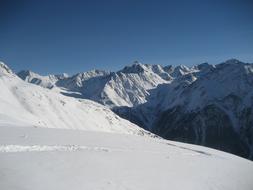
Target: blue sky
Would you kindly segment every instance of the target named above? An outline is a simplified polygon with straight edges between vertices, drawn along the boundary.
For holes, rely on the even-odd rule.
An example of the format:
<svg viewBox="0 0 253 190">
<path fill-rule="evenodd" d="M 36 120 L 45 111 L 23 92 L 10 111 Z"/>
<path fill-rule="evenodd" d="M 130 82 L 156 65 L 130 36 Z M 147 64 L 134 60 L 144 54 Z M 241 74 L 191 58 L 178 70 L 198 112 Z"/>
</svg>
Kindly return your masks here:
<svg viewBox="0 0 253 190">
<path fill-rule="evenodd" d="M 19 0 L 0 0 L 0 59 L 16 71 L 23 69 L 29 69 L 43 74 L 64 72 L 72 74 L 76 72 L 85 71 L 96 68 L 115 71 L 137 60 L 147 64 L 176 65 L 182 64 L 190 65 L 207 62 L 214 64 L 230 58 L 237 58 L 247 62 L 253 62 L 253 0 L 247 0 L 146 0 Z"/>
</svg>

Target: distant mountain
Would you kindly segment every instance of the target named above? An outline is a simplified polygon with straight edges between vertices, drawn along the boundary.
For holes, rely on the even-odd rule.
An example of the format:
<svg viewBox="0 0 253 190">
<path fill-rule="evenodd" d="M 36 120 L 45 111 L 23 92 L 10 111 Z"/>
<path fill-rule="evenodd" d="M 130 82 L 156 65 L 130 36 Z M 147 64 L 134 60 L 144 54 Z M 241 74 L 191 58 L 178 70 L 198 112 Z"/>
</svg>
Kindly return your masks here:
<svg viewBox="0 0 253 190">
<path fill-rule="evenodd" d="M 106 132 L 143 135 L 148 133 L 141 128 L 126 120 L 121 118 L 104 106 L 93 101 L 68 97 L 53 91 L 23 81 L 4 64 L 0 62 L 0 87 L 1 91 L 0 96 L 0 126 L 20 126 L 52 128 L 71 129 Z M 31 72 L 26 72 L 31 76 L 35 77 L 41 80 L 41 82 L 36 84 L 42 85 L 46 84 L 44 80 L 54 83 L 65 78 L 67 76 L 42 77 Z M 29 82 L 33 82 L 36 80 L 26 77 L 24 78 Z"/>
<path fill-rule="evenodd" d="M 202 64 L 194 67 L 195 71 L 175 78 L 171 83 L 160 85 L 151 91 L 146 103 L 133 108 L 119 107 L 114 110 L 118 114 L 159 135 L 167 139 L 203 145 L 226 151 L 248 158 L 253 159 L 253 64 L 244 63 L 233 59 L 217 65 Z"/>
<path fill-rule="evenodd" d="M 197 144 L 198 144 L 230 152 L 253 160 L 253 64 L 245 63 L 232 59 L 216 65 L 211 65 L 207 63 L 196 65 L 190 68 L 182 65 L 176 67 L 172 66 L 148 65 L 137 62 L 117 72 L 93 71 L 77 74 L 70 77 L 58 78 L 52 81 L 54 87 L 51 89 L 58 89 L 63 94 L 80 98 L 87 98 L 95 101 L 107 106 L 119 115 L 158 135 L 168 139 Z M 42 84 L 47 81 L 39 83 L 34 82 L 35 78 L 27 81 L 49 88 L 52 88 Z M 29 72 L 26 77 L 20 78 L 34 78 Z"/>
<path fill-rule="evenodd" d="M 48 88 L 61 88 L 63 94 L 77 97 L 90 99 L 100 103 L 107 106 L 111 108 L 117 106 L 135 106 L 146 102 L 146 98 L 149 94 L 148 90 L 155 88 L 159 84 L 168 83 L 172 78 L 161 66 L 157 65 L 144 65 L 137 62 L 132 65 L 128 66 L 117 72 L 110 72 L 95 70 L 87 72 L 77 74 L 70 77 L 63 77 L 59 78 L 54 75 L 46 76 L 41 76 L 28 71 L 22 71 L 16 74 L 21 78 L 26 81 L 32 83 L 37 84 L 43 87 Z"/>
<path fill-rule="evenodd" d="M 57 75 L 42 76 L 38 74 L 28 70 L 24 70 L 17 73 L 17 75 L 22 79 L 27 82 L 39 85 L 43 87 L 48 88 L 50 89 L 54 87 L 56 82 L 59 80 L 61 80 L 68 77 L 68 75 L 67 74 Z"/>
</svg>

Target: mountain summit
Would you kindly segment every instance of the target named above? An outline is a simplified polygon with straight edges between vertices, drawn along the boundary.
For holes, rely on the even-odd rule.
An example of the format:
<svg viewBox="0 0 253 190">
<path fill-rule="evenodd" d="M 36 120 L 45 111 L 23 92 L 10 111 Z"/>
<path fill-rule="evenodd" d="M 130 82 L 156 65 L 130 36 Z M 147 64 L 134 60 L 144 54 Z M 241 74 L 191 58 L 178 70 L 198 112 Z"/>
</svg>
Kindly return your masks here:
<svg viewBox="0 0 253 190">
<path fill-rule="evenodd" d="M 12 70 L 5 64 L 4 63 L 0 61 L 0 75 L 9 75 L 13 74 Z"/>
</svg>

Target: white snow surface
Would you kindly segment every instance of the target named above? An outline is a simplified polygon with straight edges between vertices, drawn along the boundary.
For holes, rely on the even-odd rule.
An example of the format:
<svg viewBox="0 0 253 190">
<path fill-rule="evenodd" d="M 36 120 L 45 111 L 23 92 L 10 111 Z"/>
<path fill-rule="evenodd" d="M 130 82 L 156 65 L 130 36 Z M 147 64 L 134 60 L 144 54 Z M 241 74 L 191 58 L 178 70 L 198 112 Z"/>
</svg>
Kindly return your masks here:
<svg viewBox="0 0 253 190">
<path fill-rule="evenodd" d="M 77 190 L 81 189 L 106 190 L 143 190 L 165 190 L 169 189 L 178 190 L 209 190 L 213 189 L 218 190 L 251 190 L 253 186 L 252 176 L 253 174 L 253 163 L 248 160 L 229 154 L 215 150 L 193 145 L 178 143 L 150 137 L 111 133 L 58 129 L 28 127 L 0 126 L 0 189 L 9 190 L 18 190 L 22 189 L 29 190 L 53 190 L 57 189 L 66 190 Z"/>
</svg>

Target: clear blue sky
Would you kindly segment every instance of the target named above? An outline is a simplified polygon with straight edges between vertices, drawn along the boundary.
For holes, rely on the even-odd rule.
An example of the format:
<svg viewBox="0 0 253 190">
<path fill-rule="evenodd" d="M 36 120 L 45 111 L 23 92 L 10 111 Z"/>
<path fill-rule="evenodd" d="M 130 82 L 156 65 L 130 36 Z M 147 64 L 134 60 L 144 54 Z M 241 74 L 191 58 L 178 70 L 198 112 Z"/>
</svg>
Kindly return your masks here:
<svg viewBox="0 0 253 190">
<path fill-rule="evenodd" d="M 253 0 L 150 0 L 22 0 L 0 0 L 0 60 L 5 62 L 16 71 L 23 69 L 29 69 L 43 74 L 67 72 L 71 74 L 80 71 L 86 71 L 94 68 L 110 70 L 115 70 L 119 69 L 135 60 L 145 63 L 166 65 L 171 64 L 176 65 L 180 64 L 191 65 L 207 61 L 211 63 L 217 63 L 230 58 L 237 58 L 249 62 L 253 62 Z"/>
</svg>

